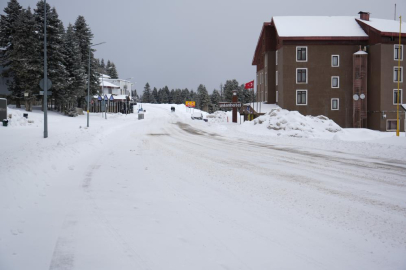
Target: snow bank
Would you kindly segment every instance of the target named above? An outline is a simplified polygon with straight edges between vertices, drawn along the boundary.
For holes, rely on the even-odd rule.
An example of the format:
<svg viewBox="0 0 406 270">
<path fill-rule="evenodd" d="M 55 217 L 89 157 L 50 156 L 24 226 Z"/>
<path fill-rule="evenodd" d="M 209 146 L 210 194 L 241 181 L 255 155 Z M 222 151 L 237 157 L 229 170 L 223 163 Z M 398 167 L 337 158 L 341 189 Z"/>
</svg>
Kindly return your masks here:
<svg viewBox="0 0 406 270">
<path fill-rule="evenodd" d="M 273 133 L 278 136 L 300 137 L 307 138 L 323 137 L 323 133 L 335 133 L 342 130 L 334 121 L 324 116 L 304 116 L 296 111 L 290 111 L 280 108 L 272 110 L 264 115 L 257 118 L 251 122 L 245 122 L 249 125 L 263 125 Z"/>
<path fill-rule="evenodd" d="M 217 111 L 212 114 L 208 114 L 207 116 L 208 122 L 213 123 L 223 123 L 227 122 L 227 113 L 223 111 Z"/>
<path fill-rule="evenodd" d="M 31 112 L 25 112 L 20 110 L 12 109 L 8 108 L 8 116 L 12 115 L 11 116 L 11 119 L 10 117 L 8 118 L 9 122 L 8 121 L 8 126 L 13 127 L 24 126 L 33 125 L 35 124 L 36 125 L 43 122 L 44 121 L 37 118 L 33 119 L 32 119 L 29 117 Z M 28 118 L 23 117 L 24 113 L 28 113 Z"/>
</svg>

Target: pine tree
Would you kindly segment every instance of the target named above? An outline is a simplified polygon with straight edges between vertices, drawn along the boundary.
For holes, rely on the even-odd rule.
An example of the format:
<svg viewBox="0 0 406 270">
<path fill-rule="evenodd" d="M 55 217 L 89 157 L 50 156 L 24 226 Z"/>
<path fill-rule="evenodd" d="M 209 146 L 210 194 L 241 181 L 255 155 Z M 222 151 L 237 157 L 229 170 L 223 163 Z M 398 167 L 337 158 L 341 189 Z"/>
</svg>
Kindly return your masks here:
<svg viewBox="0 0 406 270">
<path fill-rule="evenodd" d="M 161 104 L 165 104 L 169 102 L 168 95 L 166 90 L 165 87 L 162 89 L 161 88 L 160 99 Z"/>
<path fill-rule="evenodd" d="M 220 94 L 218 90 L 214 89 L 214 90 L 211 96 L 211 102 L 213 107 L 213 111 L 214 111 L 218 110 L 219 106 L 218 105 L 220 101 L 221 103 L 221 98 Z"/>
<path fill-rule="evenodd" d="M 19 109 L 21 106 L 20 102 L 23 98 L 23 89 L 20 88 L 18 80 L 15 76 L 16 69 L 11 64 L 18 59 L 13 60 L 11 55 L 13 51 L 14 47 L 14 37 L 17 29 L 15 25 L 16 21 L 18 20 L 19 16 L 22 11 L 22 7 L 17 0 L 10 0 L 4 10 L 5 15 L 1 15 L 0 20 L 0 47 L 4 48 L 3 52 L 0 55 L 0 63 L 4 68 L 4 69 L 1 75 L 4 77 L 9 77 L 8 84 L 7 82 L 8 89 L 12 92 L 11 97 L 16 101 L 16 105 Z"/>
<path fill-rule="evenodd" d="M 201 84 L 200 84 L 197 91 L 197 97 L 196 104 L 199 109 L 206 111 L 208 111 L 208 107 L 210 103 L 210 98 L 207 91 L 205 86 Z"/>
<path fill-rule="evenodd" d="M 10 55 L 11 55 L 12 62 L 10 67 L 13 71 L 14 80 L 16 89 L 19 89 L 24 92 L 25 108 L 28 111 L 32 111 L 32 103 L 35 98 L 35 94 L 38 94 L 39 88 L 38 84 L 41 79 L 43 65 L 37 53 L 39 50 L 39 40 L 36 33 L 35 20 L 30 8 L 27 10 L 23 10 L 20 14 L 15 24 L 16 30 L 13 37 L 13 49 Z"/>
<path fill-rule="evenodd" d="M 181 95 L 182 99 L 182 103 L 185 104 L 185 102 L 190 100 L 190 94 L 188 89 L 186 87 L 184 90 L 183 88 Z"/>
<path fill-rule="evenodd" d="M 85 95 L 86 89 L 86 75 L 85 70 L 81 63 L 81 54 L 79 46 L 79 42 L 74 32 L 73 25 L 69 24 L 65 35 L 64 42 L 65 49 L 66 55 L 65 62 L 66 60 L 66 69 L 68 73 L 68 79 L 67 92 L 68 96 L 67 103 L 67 111 L 77 106 L 77 101 L 78 97 Z"/>
<path fill-rule="evenodd" d="M 234 90 L 238 90 L 239 86 L 238 82 L 234 79 L 232 80 L 227 80 L 224 86 L 224 100 L 227 102 L 231 102 L 232 100 L 232 91 Z"/>
<path fill-rule="evenodd" d="M 111 66 L 108 71 L 109 75 L 112 79 L 118 79 L 118 75 L 115 64 L 113 63 L 111 63 Z"/>
<path fill-rule="evenodd" d="M 104 60 L 102 57 L 100 64 L 100 73 L 102 74 L 106 74 L 106 67 L 104 61 Z"/>
<path fill-rule="evenodd" d="M 174 99 L 174 103 L 177 104 L 182 104 L 183 102 L 182 97 L 182 93 L 181 89 L 177 89 L 175 90 Z"/>
<path fill-rule="evenodd" d="M 157 88 L 155 86 L 152 91 L 152 99 L 151 103 L 159 103 L 158 100 L 159 100 Z"/>
<path fill-rule="evenodd" d="M 57 104 L 58 108 L 61 108 L 68 98 L 66 91 L 66 87 L 68 75 L 65 64 L 65 59 L 66 57 L 64 49 L 64 28 L 62 23 L 59 19 L 55 8 L 51 8 L 47 3 L 46 8 L 43 0 L 42 0 L 37 3 L 37 7 L 35 10 L 34 16 L 36 23 L 36 27 L 40 41 L 40 48 L 41 61 L 43 62 L 44 31 L 43 27 L 44 23 L 44 7 L 47 11 L 47 65 L 48 77 L 52 83 L 52 92 Z"/>
<path fill-rule="evenodd" d="M 81 60 L 82 66 L 86 73 L 87 79 L 90 76 L 90 91 L 91 95 L 97 94 L 99 87 L 99 74 L 97 73 L 97 69 L 96 62 L 93 54 L 95 50 L 91 48 L 90 51 L 90 75 L 88 73 L 89 57 L 89 47 L 91 46 L 91 42 L 93 35 L 90 28 L 87 24 L 85 18 L 82 16 L 78 16 L 73 27 L 76 36 L 78 41 L 81 54 Z M 78 97 L 81 104 L 84 104 L 84 98 L 87 93 Z"/>
<path fill-rule="evenodd" d="M 168 87 L 166 86 L 161 90 L 165 93 L 162 93 L 162 98 L 161 102 L 163 103 L 167 103 L 166 104 L 170 102 L 169 100 L 170 96 L 170 92 Z"/>
<path fill-rule="evenodd" d="M 196 94 L 193 90 L 193 88 L 190 92 L 189 99 L 189 101 L 195 101 L 196 103 Z"/>
<path fill-rule="evenodd" d="M 106 73 L 105 74 L 109 76 L 110 76 L 111 63 L 110 60 L 107 60 L 107 65 L 106 63 L 105 71 Z"/>
<path fill-rule="evenodd" d="M 151 101 L 151 92 L 149 83 L 146 83 L 142 97 L 142 102 L 145 103 L 150 103 Z"/>
<path fill-rule="evenodd" d="M 170 95 L 168 97 L 168 102 L 169 104 L 173 104 L 174 102 L 174 98 L 175 92 L 173 88 L 170 92 Z"/>
<path fill-rule="evenodd" d="M 135 102 L 138 102 L 140 100 L 138 94 L 137 95 L 137 90 L 135 89 L 133 90 L 132 91 L 132 97 Z"/>
</svg>

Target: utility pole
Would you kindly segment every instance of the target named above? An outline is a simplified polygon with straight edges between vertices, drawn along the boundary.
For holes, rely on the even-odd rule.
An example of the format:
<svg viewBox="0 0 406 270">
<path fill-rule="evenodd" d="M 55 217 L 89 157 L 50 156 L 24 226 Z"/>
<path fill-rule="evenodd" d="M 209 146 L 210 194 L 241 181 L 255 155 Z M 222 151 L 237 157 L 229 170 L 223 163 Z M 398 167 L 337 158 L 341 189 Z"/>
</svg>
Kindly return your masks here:
<svg viewBox="0 0 406 270">
<path fill-rule="evenodd" d="M 47 20 L 46 11 L 47 7 L 46 0 L 44 0 L 44 90 L 44 98 L 43 102 L 44 110 L 44 138 L 48 138 L 48 131 L 47 112 L 47 98 L 48 82 L 47 73 L 47 37 L 46 24 Z"/>
</svg>

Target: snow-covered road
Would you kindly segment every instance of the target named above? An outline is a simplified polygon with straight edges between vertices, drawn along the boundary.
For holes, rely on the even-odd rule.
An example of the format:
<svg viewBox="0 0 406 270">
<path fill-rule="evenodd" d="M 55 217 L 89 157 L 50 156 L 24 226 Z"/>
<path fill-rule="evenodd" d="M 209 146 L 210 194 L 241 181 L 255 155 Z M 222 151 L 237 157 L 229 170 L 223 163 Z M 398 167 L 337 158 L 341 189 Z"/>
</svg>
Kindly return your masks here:
<svg viewBox="0 0 406 270">
<path fill-rule="evenodd" d="M 342 145 L 335 151 L 330 151 L 335 146 L 313 148 L 309 145 L 281 144 L 276 141 L 259 141 L 247 137 L 229 136 L 200 121 L 193 121 L 181 112 L 171 113 L 168 106 L 151 106 L 147 108 L 146 120 L 138 121 L 133 114 L 127 118 L 117 118 L 113 128 L 102 127 L 102 120 L 93 116 L 90 130 L 81 129 L 81 138 L 72 136 L 79 131 L 61 130 L 50 135 L 50 140 L 27 139 L 27 143 L 6 150 L 0 161 L 1 179 L 0 269 L 217 269 L 406 269 L 406 161 L 344 151 Z M 21 169 L 11 163 L 19 158 L 25 166 Z M 29 161 L 27 156 L 38 157 L 38 161 Z"/>
</svg>

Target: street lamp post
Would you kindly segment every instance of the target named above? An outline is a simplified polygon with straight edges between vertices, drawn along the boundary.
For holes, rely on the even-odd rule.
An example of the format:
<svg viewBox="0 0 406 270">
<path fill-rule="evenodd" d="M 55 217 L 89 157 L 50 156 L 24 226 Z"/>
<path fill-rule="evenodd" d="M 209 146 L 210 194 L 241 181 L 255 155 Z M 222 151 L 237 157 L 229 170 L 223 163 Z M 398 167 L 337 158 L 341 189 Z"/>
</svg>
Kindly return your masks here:
<svg viewBox="0 0 406 270">
<path fill-rule="evenodd" d="M 89 47 L 89 51 L 88 68 L 88 85 L 87 102 L 87 127 L 89 127 L 89 114 L 90 92 L 90 63 L 91 47 L 92 47 L 106 43 L 107 42 L 100 42 L 102 43 L 94 44 L 90 44 Z"/>
</svg>

